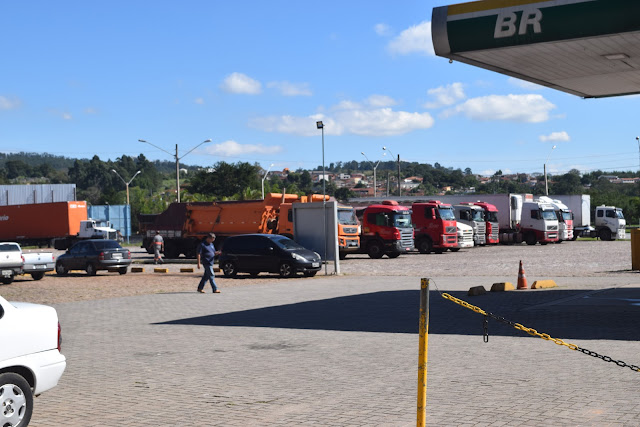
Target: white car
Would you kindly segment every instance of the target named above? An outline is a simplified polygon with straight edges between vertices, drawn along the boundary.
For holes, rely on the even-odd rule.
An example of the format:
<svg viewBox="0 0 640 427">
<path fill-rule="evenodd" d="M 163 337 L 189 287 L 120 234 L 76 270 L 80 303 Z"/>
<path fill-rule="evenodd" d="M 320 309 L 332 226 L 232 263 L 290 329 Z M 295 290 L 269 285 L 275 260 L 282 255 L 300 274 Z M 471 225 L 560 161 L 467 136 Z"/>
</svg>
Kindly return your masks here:
<svg viewBox="0 0 640 427">
<path fill-rule="evenodd" d="M 55 309 L 48 306 L 27 303 L 9 302 L 0 296 L 0 427 L 23 427 L 29 424 L 33 410 L 34 397 L 56 386 L 66 367 L 66 358 L 60 353 L 61 329 Z"/>
</svg>

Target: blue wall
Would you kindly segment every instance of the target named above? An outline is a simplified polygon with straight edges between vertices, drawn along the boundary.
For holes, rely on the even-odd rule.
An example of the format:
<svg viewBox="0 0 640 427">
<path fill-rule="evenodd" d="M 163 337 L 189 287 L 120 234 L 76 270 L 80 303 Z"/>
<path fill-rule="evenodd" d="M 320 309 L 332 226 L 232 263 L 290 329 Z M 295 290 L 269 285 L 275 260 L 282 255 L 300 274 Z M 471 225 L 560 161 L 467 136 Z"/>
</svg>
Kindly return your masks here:
<svg viewBox="0 0 640 427">
<path fill-rule="evenodd" d="M 111 223 L 111 227 L 119 231 L 125 238 L 131 236 L 131 210 L 129 205 L 93 205 L 88 207 L 88 217 L 97 220 L 109 221 Z"/>
</svg>

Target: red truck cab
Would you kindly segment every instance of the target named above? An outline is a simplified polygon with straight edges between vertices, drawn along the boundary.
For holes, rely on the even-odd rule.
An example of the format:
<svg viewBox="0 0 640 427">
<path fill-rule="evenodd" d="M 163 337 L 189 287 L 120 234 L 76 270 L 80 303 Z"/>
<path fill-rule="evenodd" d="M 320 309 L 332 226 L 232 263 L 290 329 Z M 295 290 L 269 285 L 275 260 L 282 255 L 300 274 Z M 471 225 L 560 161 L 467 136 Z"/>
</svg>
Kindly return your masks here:
<svg viewBox="0 0 640 427">
<path fill-rule="evenodd" d="M 496 206 L 482 201 L 473 202 L 473 204 L 484 209 L 485 214 L 486 228 L 486 244 L 499 244 L 499 224 L 497 214 L 498 214 L 498 210 Z"/>
<path fill-rule="evenodd" d="M 422 253 L 429 253 L 433 251 L 440 254 L 448 249 L 453 249 L 457 248 L 457 228 L 455 216 L 452 206 L 437 200 L 430 200 L 423 203 L 414 203 L 412 206 L 412 221 L 414 225 L 415 235 L 415 247 Z"/>
<path fill-rule="evenodd" d="M 361 239 L 361 252 L 368 254 L 370 258 L 379 259 L 385 254 L 390 258 L 394 258 L 413 249 L 413 240 L 414 234 L 411 219 L 411 210 L 405 206 L 400 206 L 396 201 L 386 200 L 379 204 L 369 206 L 363 210 L 358 210 L 357 214 L 361 215 L 362 232 Z"/>
</svg>

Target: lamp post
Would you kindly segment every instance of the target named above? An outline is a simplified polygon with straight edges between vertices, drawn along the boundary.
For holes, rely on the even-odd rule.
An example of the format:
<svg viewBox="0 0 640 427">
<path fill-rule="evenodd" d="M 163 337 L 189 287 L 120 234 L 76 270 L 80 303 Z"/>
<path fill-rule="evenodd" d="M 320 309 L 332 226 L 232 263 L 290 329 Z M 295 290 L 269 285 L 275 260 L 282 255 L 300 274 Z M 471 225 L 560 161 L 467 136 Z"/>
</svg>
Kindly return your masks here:
<svg viewBox="0 0 640 427">
<path fill-rule="evenodd" d="M 398 196 L 401 196 L 401 191 L 400 172 L 400 157 L 398 153 L 397 160 L 397 166 L 398 186 Z M 383 146 L 382 149 L 389 152 L 390 153 L 392 157 L 394 157 L 393 152 L 392 154 L 391 150 L 386 147 Z"/>
<path fill-rule="evenodd" d="M 374 198 L 377 197 L 377 187 L 376 172 L 378 165 L 379 167 L 380 159 L 374 166 L 373 164 L 368 158 L 364 152 L 361 152 L 361 153 L 365 158 L 373 167 L 374 188 Z"/>
<path fill-rule="evenodd" d="M 130 184 L 141 171 L 140 170 L 136 172 L 133 176 L 128 182 L 124 180 L 120 174 L 114 169 L 110 170 L 117 175 L 122 181 L 125 185 L 126 189 L 126 202 L 127 206 L 130 206 L 129 190 L 129 186 Z M 130 233 L 128 229 L 126 232 L 127 236 L 127 243 L 129 243 L 130 235 L 129 237 Z"/>
<path fill-rule="evenodd" d="M 177 202 L 180 203 L 180 192 L 179 169 L 179 161 L 187 155 L 203 144 L 213 141 L 210 139 L 208 139 L 195 146 L 187 152 L 181 156 L 178 155 L 178 144 L 176 144 L 175 149 L 175 154 L 168 151 L 154 144 L 142 139 L 137 140 L 140 142 L 146 143 L 174 157 L 176 164 L 176 184 L 177 198 Z"/>
<path fill-rule="evenodd" d="M 639 157 L 639 166 L 640 168 L 640 137 L 636 137 L 637 143 L 638 141 Z M 639 173 L 640 173 L 640 169 L 639 168 Z"/>
<path fill-rule="evenodd" d="M 548 189 L 547 170 L 547 163 L 551 155 L 553 150 L 557 148 L 555 144 L 551 149 L 547 158 L 544 164 L 544 170 L 545 190 L 545 195 L 548 196 Z"/>
<path fill-rule="evenodd" d="M 274 165 L 273 163 L 272 163 L 267 170 L 262 179 L 262 198 L 264 201 L 264 183 L 267 176 L 270 170 Z"/>
<path fill-rule="evenodd" d="M 324 143 L 324 126 L 322 121 L 316 121 L 317 129 L 320 129 L 322 134 L 322 156 L 323 178 L 323 229 L 324 251 L 324 256 L 325 276 L 328 274 L 327 269 L 327 242 L 326 229 L 327 225 L 326 210 L 326 175 L 325 166 Z"/>
</svg>

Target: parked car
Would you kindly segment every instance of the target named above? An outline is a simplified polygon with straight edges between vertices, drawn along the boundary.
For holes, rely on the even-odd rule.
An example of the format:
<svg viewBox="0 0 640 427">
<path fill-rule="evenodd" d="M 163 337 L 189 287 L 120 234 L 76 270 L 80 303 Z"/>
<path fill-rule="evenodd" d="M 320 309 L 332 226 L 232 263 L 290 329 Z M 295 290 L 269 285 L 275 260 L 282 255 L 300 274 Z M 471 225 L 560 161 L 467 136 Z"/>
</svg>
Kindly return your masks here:
<svg viewBox="0 0 640 427">
<path fill-rule="evenodd" d="M 61 353 L 61 329 L 55 308 L 36 304 L 9 302 L 0 297 L 0 355 L 0 426 L 28 426 L 33 411 L 34 397 L 56 386 L 66 367 L 66 359 Z"/>
<path fill-rule="evenodd" d="M 22 270 L 22 274 L 29 274 L 35 280 L 41 280 L 44 276 L 46 272 L 54 271 L 55 265 L 55 255 L 51 252 L 41 251 L 36 252 L 22 252 L 24 262 Z"/>
<path fill-rule="evenodd" d="M 126 274 L 128 268 L 131 263 L 131 254 L 129 250 L 122 248 L 115 240 L 97 239 L 91 239 L 78 242 L 68 249 L 65 254 L 59 256 L 56 262 L 56 273 L 59 275 L 65 275 L 71 270 L 84 270 L 91 276 L 95 275 L 97 271 L 102 270 L 117 269 L 120 274 Z"/>
<path fill-rule="evenodd" d="M 219 264 L 226 277 L 235 277 L 237 273 L 244 272 L 256 276 L 261 272 L 279 273 L 283 277 L 294 277 L 298 271 L 309 277 L 314 276 L 321 267 L 321 258 L 319 254 L 304 247 L 292 240 L 284 236 L 267 234 L 249 234 L 229 237 L 224 242 L 219 259 Z"/>
<path fill-rule="evenodd" d="M 41 280 L 44 276 L 45 272 L 54 270 L 55 256 L 50 252 L 23 252 L 19 244 L 14 242 L 0 242 L 0 265 L 2 281 L 3 284 L 9 284 L 13 282 L 15 276 L 29 274 L 35 280 Z"/>
</svg>

